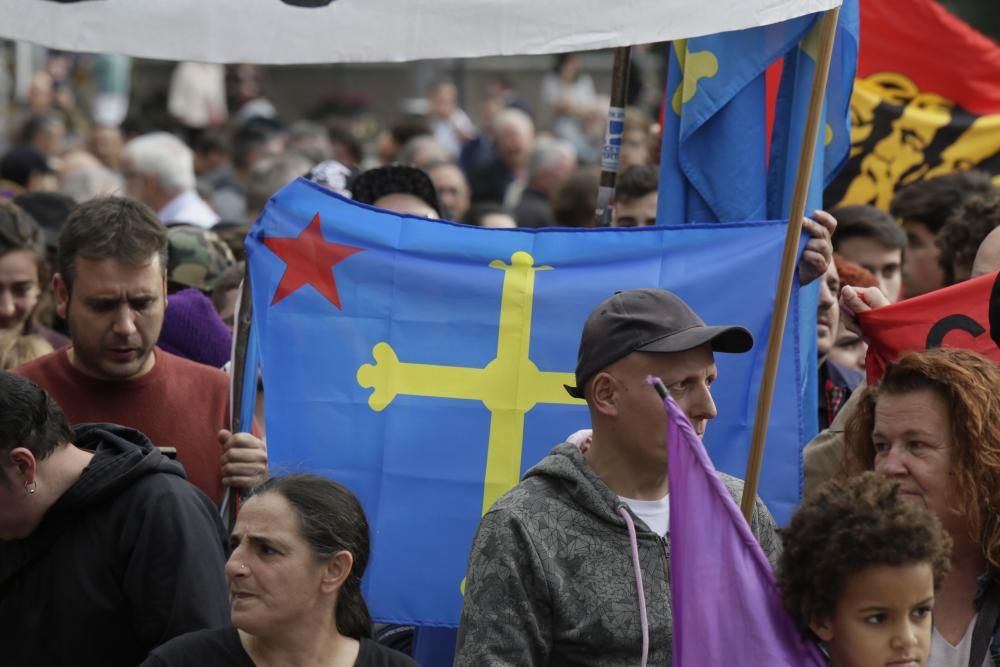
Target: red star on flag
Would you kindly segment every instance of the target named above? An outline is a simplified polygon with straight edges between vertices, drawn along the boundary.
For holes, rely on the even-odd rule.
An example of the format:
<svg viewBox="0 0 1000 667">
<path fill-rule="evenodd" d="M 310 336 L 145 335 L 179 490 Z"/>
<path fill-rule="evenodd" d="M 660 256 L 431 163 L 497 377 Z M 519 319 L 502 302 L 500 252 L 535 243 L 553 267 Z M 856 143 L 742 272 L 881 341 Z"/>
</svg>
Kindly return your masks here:
<svg viewBox="0 0 1000 667">
<path fill-rule="evenodd" d="M 271 304 L 273 306 L 305 285 L 310 285 L 340 310 L 341 305 L 333 270 L 333 266 L 363 249 L 330 242 L 323 238 L 319 213 L 317 213 L 307 227 L 296 237 L 263 237 L 262 242 L 286 264 Z"/>
</svg>

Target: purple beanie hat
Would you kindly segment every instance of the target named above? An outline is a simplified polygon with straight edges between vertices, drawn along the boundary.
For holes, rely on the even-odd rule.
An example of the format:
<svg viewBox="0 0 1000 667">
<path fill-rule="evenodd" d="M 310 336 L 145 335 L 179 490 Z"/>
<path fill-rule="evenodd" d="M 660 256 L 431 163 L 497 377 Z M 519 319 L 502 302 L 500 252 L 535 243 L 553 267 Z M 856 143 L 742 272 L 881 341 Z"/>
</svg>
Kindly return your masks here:
<svg viewBox="0 0 1000 667">
<path fill-rule="evenodd" d="M 189 288 L 178 292 L 169 296 L 163 325 L 158 343 L 159 347 L 168 352 L 200 363 L 219 368 L 229 361 L 231 355 L 232 335 L 216 311 L 210 299 L 197 289 Z"/>
</svg>

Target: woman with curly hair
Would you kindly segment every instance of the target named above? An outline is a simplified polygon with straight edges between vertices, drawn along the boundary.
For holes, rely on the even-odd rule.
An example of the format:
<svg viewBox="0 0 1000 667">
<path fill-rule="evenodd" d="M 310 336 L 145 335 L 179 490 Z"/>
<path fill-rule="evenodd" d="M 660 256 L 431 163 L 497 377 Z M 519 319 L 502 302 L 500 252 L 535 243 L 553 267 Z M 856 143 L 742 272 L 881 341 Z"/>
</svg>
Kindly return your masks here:
<svg viewBox="0 0 1000 667">
<path fill-rule="evenodd" d="M 900 492 L 900 484 L 870 472 L 846 481 L 829 481 L 799 507 L 783 535 L 784 547 L 778 566 L 778 582 L 787 612 L 806 636 L 822 640 L 834 667 L 860 667 L 892 665 L 924 666 L 929 655 L 932 634 L 931 617 L 935 594 L 949 568 L 950 540 L 934 516 L 904 500 Z"/>
<path fill-rule="evenodd" d="M 934 604 L 934 629 L 930 667 L 1000 665 L 1000 484 L 1000 368 L 981 355 L 958 349 L 936 349 L 907 354 L 889 365 L 879 385 L 864 390 L 858 410 L 845 428 L 845 462 L 847 474 L 870 470 L 899 483 L 902 497 L 935 513 L 954 543 L 950 571 Z"/>
</svg>

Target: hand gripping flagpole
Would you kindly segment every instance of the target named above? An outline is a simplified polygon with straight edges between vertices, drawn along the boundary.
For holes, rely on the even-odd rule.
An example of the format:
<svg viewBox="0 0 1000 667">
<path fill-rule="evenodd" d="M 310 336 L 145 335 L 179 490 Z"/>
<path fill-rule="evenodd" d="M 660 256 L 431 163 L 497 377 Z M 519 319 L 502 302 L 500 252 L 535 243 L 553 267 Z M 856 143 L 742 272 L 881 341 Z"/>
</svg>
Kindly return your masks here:
<svg viewBox="0 0 1000 667">
<path fill-rule="evenodd" d="M 628 84 L 628 77 L 631 47 L 615 47 L 612 71 L 612 82 L 608 120 L 605 136 L 605 144 L 602 150 L 600 183 L 597 206 L 595 212 L 595 227 L 610 226 L 610 202 L 614 193 L 622 140 Z"/>
<path fill-rule="evenodd" d="M 777 371 L 795 272 L 811 171 L 822 112 L 822 104 L 827 82 L 840 10 L 839 6 L 825 12 L 821 18 L 820 46 L 813 78 L 803 140 L 792 198 L 790 215 L 784 247 L 774 310 L 770 328 L 764 371 L 759 394 L 741 504 L 742 513 L 749 523 L 755 506 L 770 411 L 772 404 Z"/>
<path fill-rule="evenodd" d="M 242 423 L 243 391 L 246 381 L 246 361 L 252 318 L 252 303 L 249 274 L 249 262 L 246 261 L 243 281 L 240 289 L 231 368 L 230 430 L 233 434 L 251 429 L 251 424 L 245 430 Z M 236 519 L 238 508 L 238 490 L 228 486 L 225 493 L 224 506 L 227 532 L 232 532 Z M 250 380 L 256 383 L 256 376 Z"/>
</svg>

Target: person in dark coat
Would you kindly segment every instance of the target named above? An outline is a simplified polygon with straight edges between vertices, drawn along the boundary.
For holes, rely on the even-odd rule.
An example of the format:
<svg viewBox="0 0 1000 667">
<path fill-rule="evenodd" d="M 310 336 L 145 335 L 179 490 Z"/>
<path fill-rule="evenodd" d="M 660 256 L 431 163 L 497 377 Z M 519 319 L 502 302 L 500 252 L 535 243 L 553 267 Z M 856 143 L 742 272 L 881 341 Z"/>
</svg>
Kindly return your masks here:
<svg viewBox="0 0 1000 667">
<path fill-rule="evenodd" d="M 0 620 L 3 664 L 23 667 L 61 665 L 135 666 L 153 648 L 174 637 L 195 630 L 227 626 L 229 619 L 228 593 L 224 574 L 226 536 L 218 513 L 210 499 L 186 480 L 181 466 L 160 452 L 140 432 L 112 424 L 86 424 L 70 429 L 60 408 L 43 389 L 20 376 L 0 371 Z"/>
</svg>

